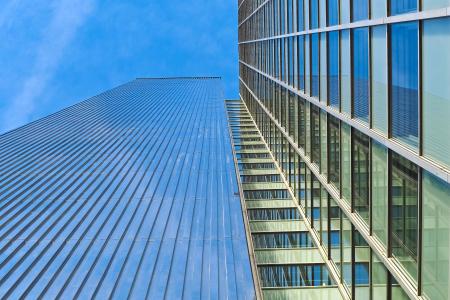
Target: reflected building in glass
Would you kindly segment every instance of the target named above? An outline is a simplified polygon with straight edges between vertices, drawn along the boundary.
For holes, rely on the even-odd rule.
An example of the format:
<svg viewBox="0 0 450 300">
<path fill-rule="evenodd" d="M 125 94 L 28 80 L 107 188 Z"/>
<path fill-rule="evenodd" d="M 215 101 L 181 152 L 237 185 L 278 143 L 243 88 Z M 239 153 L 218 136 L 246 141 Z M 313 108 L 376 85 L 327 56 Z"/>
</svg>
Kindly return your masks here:
<svg viewBox="0 0 450 300">
<path fill-rule="evenodd" d="M 307 235 L 312 247 L 317 247 L 323 258 L 322 268 L 328 272 L 330 279 L 326 284 L 337 287 L 342 297 L 349 299 L 401 299 L 405 298 L 450 299 L 450 31 L 450 0 L 241 0 L 239 4 L 239 46 L 240 92 L 242 109 L 257 126 L 252 130 L 262 135 L 262 144 L 268 147 L 268 156 L 273 157 L 275 169 L 282 171 L 278 180 L 287 184 L 287 195 L 299 210 L 305 225 L 300 235 Z M 288 296 L 292 287 L 301 288 L 302 284 L 297 282 L 278 284 L 284 275 L 272 266 L 269 282 L 267 268 L 260 270 L 263 294 L 272 295 L 274 284 Z M 269 244 L 264 244 L 258 234 L 256 246 L 269 248 Z M 296 243 L 305 249 L 308 242 Z"/>
</svg>

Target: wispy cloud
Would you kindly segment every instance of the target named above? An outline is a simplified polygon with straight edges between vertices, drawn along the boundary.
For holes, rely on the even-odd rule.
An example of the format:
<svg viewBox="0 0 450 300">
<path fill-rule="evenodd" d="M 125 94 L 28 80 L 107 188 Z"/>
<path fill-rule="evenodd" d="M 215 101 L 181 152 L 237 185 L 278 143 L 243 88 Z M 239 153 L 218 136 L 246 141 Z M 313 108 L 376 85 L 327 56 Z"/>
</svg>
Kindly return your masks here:
<svg viewBox="0 0 450 300">
<path fill-rule="evenodd" d="M 94 0 L 55 0 L 52 5 L 52 16 L 43 32 L 45 32 L 36 48 L 35 60 L 31 64 L 29 76 L 24 79 L 22 87 L 18 93 L 13 97 L 9 104 L 5 109 L 2 117 L 4 129 L 11 129 L 29 121 L 30 117 L 39 103 L 39 99 L 56 71 L 66 48 L 74 38 L 78 30 L 84 23 L 94 8 Z M 7 5 L 8 11 L 0 16 L 0 23 L 3 23 L 7 15 L 11 13 L 18 1 L 12 0 Z"/>
</svg>

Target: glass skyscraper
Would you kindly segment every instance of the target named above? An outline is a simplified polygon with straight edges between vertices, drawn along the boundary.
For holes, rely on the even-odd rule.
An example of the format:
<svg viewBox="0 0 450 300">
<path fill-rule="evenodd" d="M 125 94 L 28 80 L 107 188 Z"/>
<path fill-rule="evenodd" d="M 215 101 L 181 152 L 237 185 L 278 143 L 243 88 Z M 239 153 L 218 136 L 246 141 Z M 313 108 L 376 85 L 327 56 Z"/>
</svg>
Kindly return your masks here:
<svg viewBox="0 0 450 300">
<path fill-rule="evenodd" d="M 232 104 L 240 109 L 238 118 L 255 122 L 254 134 L 261 135 L 261 148 L 268 147 L 266 156 L 272 159 L 273 169 L 282 171 L 278 176 L 269 167 L 266 173 L 260 164 L 257 179 L 241 173 L 242 187 L 245 193 L 247 180 L 258 180 L 265 183 L 260 189 L 271 189 L 270 195 L 259 193 L 258 198 L 271 198 L 270 209 L 283 205 L 280 199 L 290 199 L 290 205 L 298 209 L 299 214 L 276 213 L 277 218 L 303 219 L 304 225 L 296 234 L 308 236 L 304 241 L 288 231 L 290 224 L 279 228 L 282 237 L 271 235 L 264 238 L 252 232 L 254 252 L 281 244 L 280 248 L 289 248 L 294 244 L 300 249 L 317 248 L 323 261 L 320 268 L 328 277 L 321 277 L 320 284 L 305 284 L 303 280 L 317 271 L 305 271 L 311 264 L 311 258 L 297 256 L 294 262 L 286 263 L 287 251 L 278 250 L 279 260 L 269 267 L 257 261 L 262 291 L 268 297 L 301 297 L 301 288 L 314 285 L 325 298 L 330 296 L 324 286 L 336 286 L 341 297 L 349 299 L 450 299 L 450 0 L 240 0 L 239 5 L 239 57 L 241 102 Z M 240 145 L 235 146 L 235 154 L 242 163 L 243 156 L 261 157 L 257 153 L 244 154 Z M 283 192 L 275 192 L 275 181 L 287 185 Z M 246 195 L 247 211 L 253 206 L 248 199 L 257 192 Z M 274 216 L 273 211 L 262 213 L 266 221 Z M 251 219 L 261 214 L 251 212 L 248 222 L 253 225 Z M 242 124 L 237 135 L 245 133 Z"/>
<path fill-rule="evenodd" d="M 205 298 L 254 299 L 255 292 L 233 159 L 221 83 L 218 78 L 170 78 L 166 79 L 138 79 L 0 136 L 0 299 L 194 299 Z"/>
</svg>

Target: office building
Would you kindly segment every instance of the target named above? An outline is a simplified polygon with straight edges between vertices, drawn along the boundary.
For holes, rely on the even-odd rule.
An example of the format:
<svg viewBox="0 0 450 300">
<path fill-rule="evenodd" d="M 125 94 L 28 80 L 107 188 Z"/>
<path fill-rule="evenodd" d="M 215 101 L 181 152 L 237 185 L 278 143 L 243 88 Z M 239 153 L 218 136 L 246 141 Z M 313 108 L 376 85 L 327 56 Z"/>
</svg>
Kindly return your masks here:
<svg viewBox="0 0 450 300">
<path fill-rule="evenodd" d="M 327 283 L 335 285 L 344 299 L 450 299 L 450 83 L 450 2 L 446 0 L 279 0 L 258 1 L 241 0 L 239 6 L 239 51 L 241 114 L 249 113 L 249 119 L 255 122 L 254 132 L 262 135 L 262 144 L 268 146 L 275 168 L 281 170 L 282 176 L 271 180 L 271 172 L 260 171 L 260 180 L 285 182 L 290 188 L 277 196 L 288 196 L 299 210 L 313 246 L 319 249 L 330 278 Z M 289 263 L 283 272 L 272 271 L 271 280 L 267 282 L 264 268 L 258 267 L 263 294 L 270 293 L 274 286 L 287 293 L 303 286 L 302 282 L 282 280 L 287 276 L 296 278 L 298 270 Z M 253 238 L 255 247 L 260 243 Z"/>
<path fill-rule="evenodd" d="M 168 78 L 164 79 L 138 79 L 0 136 L 0 299 L 7 299 L 200 299 L 253 299 L 256 293 L 253 281 L 236 175 L 234 168 L 221 82 L 218 78 Z"/>
</svg>

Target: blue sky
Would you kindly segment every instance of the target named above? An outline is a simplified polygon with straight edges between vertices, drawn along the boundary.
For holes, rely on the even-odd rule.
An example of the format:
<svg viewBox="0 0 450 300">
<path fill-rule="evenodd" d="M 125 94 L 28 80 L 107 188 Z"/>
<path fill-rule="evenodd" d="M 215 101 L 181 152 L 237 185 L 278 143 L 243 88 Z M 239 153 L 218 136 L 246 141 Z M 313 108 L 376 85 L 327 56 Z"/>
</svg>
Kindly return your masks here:
<svg viewBox="0 0 450 300">
<path fill-rule="evenodd" d="M 44 116 L 137 77 L 187 76 L 208 75 L 222 76 L 226 98 L 236 98 L 238 93 L 237 34 L 237 1 L 233 0 L 84 0 L 3 0 L 0 12 L 0 120 L 0 133 L 17 127 Z"/>
</svg>

